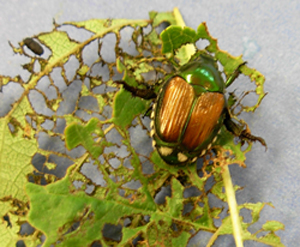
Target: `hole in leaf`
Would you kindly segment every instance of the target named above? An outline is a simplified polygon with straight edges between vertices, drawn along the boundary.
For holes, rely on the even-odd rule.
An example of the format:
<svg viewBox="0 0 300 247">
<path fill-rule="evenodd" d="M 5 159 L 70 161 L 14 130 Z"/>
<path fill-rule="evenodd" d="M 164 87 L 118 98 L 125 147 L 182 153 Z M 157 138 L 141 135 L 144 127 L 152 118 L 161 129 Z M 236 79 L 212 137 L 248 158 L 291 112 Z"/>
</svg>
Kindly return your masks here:
<svg viewBox="0 0 300 247">
<path fill-rule="evenodd" d="M 164 204 L 166 201 L 166 196 L 171 197 L 171 189 L 170 185 L 169 185 L 165 187 L 161 187 L 160 191 L 156 194 L 155 198 L 155 202 L 160 205 L 160 204 Z"/>
<path fill-rule="evenodd" d="M 64 31 L 68 34 L 68 36 L 71 40 L 79 42 L 83 42 L 90 38 L 90 37 L 92 33 L 86 29 L 82 28 L 78 28 L 75 26 L 66 24 L 64 25 L 63 25 L 58 28 L 59 30 Z"/>
<path fill-rule="evenodd" d="M 105 224 L 102 230 L 103 237 L 109 240 L 114 240 L 112 241 L 120 242 L 122 238 L 122 227 L 119 223 L 119 225 L 107 224 Z"/>
<path fill-rule="evenodd" d="M 135 149 L 135 152 L 148 157 L 151 151 L 153 150 L 152 145 L 152 139 L 148 136 L 147 131 L 143 130 L 141 126 L 134 127 L 132 127 L 129 129 L 131 142 L 132 147 Z"/>
<path fill-rule="evenodd" d="M 26 247 L 26 246 L 23 240 L 19 240 L 18 242 L 17 240 L 16 247 Z"/>
<path fill-rule="evenodd" d="M 12 106 L 10 105 L 12 104 L 18 100 L 24 91 L 20 84 L 12 82 L 9 82 L 8 84 L 2 87 L 2 94 L 0 91 L 0 102 L 5 102 L 5 104 L 0 103 L 0 117 L 1 117 L 8 113 Z"/>
<path fill-rule="evenodd" d="M 65 75 L 69 82 L 74 80 L 76 75 L 76 72 L 79 68 L 79 64 L 80 66 L 78 59 L 73 55 L 72 54 L 69 58 L 69 60 L 64 64 L 65 74 Z"/>
<path fill-rule="evenodd" d="M 51 130 L 54 126 L 54 122 L 50 120 L 46 119 L 41 125 L 45 130 Z"/>
<path fill-rule="evenodd" d="M 97 165 L 94 165 L 90 163 L 85 163 L 81 168 L 80 172 L 87 177 L 93 181 L 96 185 L 100 185 L 100 186 L 104 187 L 107 185 L 105 179 L 104 181 L 103 175 L 99 170 Z"/>
<path fill-rule="evenodd" d="M 139 235 L 139 236 L 135 238 L 132 242 L 133 247 L 134 246 L 138 246 L 139 242 L 143 242 L 144 241 L 144 237 L 143 239 L 142 235 Z"/>
<path fill-rule="evenodd" d="M 25 222 L 25 223 L 21 225 L 21 228 L 20 233 L 22 236 L 25 235 L 31 235 L 33 232 L 34 234 L 35 228 L 31 226 L 28 222 Z"/>
<path fill-rule="evenodd" d="M 210 45 L 209 41 L 204 39 L 199 39 L 195 44 L 196 46 L 199 50 L 204 49 L 208 46 Z"/>
<path fill-rule="evenodd" d="M 90 76 L 95 77 L 92 79 L 94 79 L 92 84 L 95 86 L 95 84 L 98 85 L 102 84 L 105 86 L 103 87 L 108 86 L 103 83 L 107 82 L 110 79 L 109 74 L 110 73 L 109 68 L 107 64 L 102 63 L 98 62 L 100 63 L 96 63 L 91 67 L 91 71 Z M 101 91 L 98 93 L 103 93 L 107 91 L 105 91 L 101 92 Z"/>
<path fill-rule="evenodd" d="M 161 32 L 165 30 L 169 25 L 170 27 L 170 23 L 168 22 L 162 22 L 161 24 L 156 27 L 155 28 L 155 29 L 157 33 L 157 34 L 161 34 Z"/>
<path fill-rule="evenodd" d="M 107 34 L 106 34 L 104 38 L 101 41 L 101 49 L 100 54 L 103 60 L 108 63 L 115 62 L 116 58 L 115 50 L 116 40 L 116 35 L 111 33 Z"/>
<path fill-rule="evenodd" d="M 243 208 L 240 210 L 240 215 L 244 216 L 243 217 L 243 222 L 247 223 L 251 223 L 252 222 L 252 218 L 251 211 L 249 209 Z"/>
<path fill-rule="evenodd" d="M 80 81 L 73 81 L 62 94 L 63 99 L 61 103 L 60 102 L 59 107 L 56 114 L 60 116 L 62 116 L 66 114 L 72 114 L 75 109 L 77 100 L 78 100 L 79 93 L 81 90 L 81 85 L 82 85 Z"/>
<path fill-rule="evenodd" d="M 60 67 L 56 67 L 55 69 L 54 67 L 51 73 L 51 77 L 53 81 L 53 84 L 58 88 L 60 93 L 65 92 L 63 91 L 67 89 L 67 81 L 65 81 L 63 76 L 62 75 L 62 68 Z"/>
<path fill-rule="evenodd" d="M 146 161 L 142 163 L 142 170 L 143 174 L 148 175 L 153 174 L 155 172 L 154 168 L 154 164 L 148 160 L 146 160 Z"/>
<path fill-rule="evenodd" d="M 82 51 L 82 55 L 83 63 L 89 67 L 96 61 L 99 59 L 98 52 L 98 41 L 96 40 L 93 41 L 88 44 L 90 45 L 85 46 Z"/>
<path fill-rule="evenodd" d="M 5 215 L 1 218 L 3 218 L 3 220 L 7 222 L 7 226 L 5 227 L 9 227 L 12 228 L 12 223 L 11 225 L 10 219 L 8 215 Z"/>
<path fill-rule="evenodd" d="M 131 27 L 126 27 L 122 29 L 120 33 L 121 37 L 121 40 L 119 46 L 123 51 L 124 52 L 130 55 L 134 56 L 138 55 L 138 53 L 136 49 L 136 47 L 133 41 L 132 40 L 132 35 L 134 31 L 135 30 Z"/>
<path fill-rule="evenodd" d="M 138 180 L 132 180 L 122 185 L 123 189 L 124 188 L 130 189 L 137 190 L 141 187 L 141 182 Z"/>
<path fill-rule="evenodd" d="M 63 118 L 58 118 L 56 121 L 55 127 L 53 128 L 53 132 L 61 134 L 65 133 L 64 132 L 64 130 L 66 126 L 66 120 Z"/>
<path fill-rule="evenodd" d="M 120 165 L 121 164 L 120 160 L 116 158 L 113 158 L 109 160 L 109 164 L 115 169 L 117 169 Z"/>
<path fill-rule="evenodd" d="M 143 32 L 145 36 L 151 32 L 152 30 L 152 26 L 150 25 L 145 26 L 147 27 L 143 27 Z"/>
<path fill-rule="evenodd" d="M 101 241 L 94 241 L 91 246 L 92 247 L 102 247 Z"/>
<path fill-rule="evenodd" d="M 81 108 L 85 110 L 89 110 L 91 111 L 98 112 L 99 110 L 97 99 L 91 96 L 84 96 L 80 97 L 78 104 L 79 108 Z"/>
<path fill-rule="evenodd" d="M 56 89 L 52 86 L 50 82 L 49 77 L 44 77 L 40 79 L 36 87 L 38 89 L 44 92 L 45 94 L 45 95 L 49 101 L 57 98 L 57 94 Z"/>
<path fill-rule="evenodd" d="M 186 188 L 185 189 L 183 193 L 184 198 L 196 197 L 202 194 L 197 187 L 193 186 Z"/>
<path fill-rule="evenodd" d="M 182 216 L 186 216 L 190 213 L 191 213 L 194 208 L 194 205 L 192 203 L 188 202 L 189 203 L 184 204 L 182 215 Z"/>
</svg>

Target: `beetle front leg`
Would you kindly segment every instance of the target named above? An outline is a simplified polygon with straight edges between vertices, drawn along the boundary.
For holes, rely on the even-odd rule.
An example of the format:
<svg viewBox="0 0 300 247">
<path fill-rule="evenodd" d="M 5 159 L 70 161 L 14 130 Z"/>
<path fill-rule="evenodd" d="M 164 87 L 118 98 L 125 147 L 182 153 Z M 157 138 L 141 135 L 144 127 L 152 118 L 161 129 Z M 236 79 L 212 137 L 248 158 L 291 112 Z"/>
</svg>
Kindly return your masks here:
<svg viewBox="0 0 300 247">
<path fill-rule="evenodd" d="M 131 92 L 133 96 L 139 97 L 147 100 L 150 99 L 155 99 L 157 96 L 153 89 L 151 88 L 144 89 L 140 89 L 135 87 L 133 87 L 129 85 L 124 81 L 115 81 L 116 84 L 123 85 L 124 89 L 125 89 L 130 92 Z"/>
<path fill-rule="evenodd" d="M 143 118 L 145 118 L 147 115 L 149 117 L 152 110 L 153 110 L 153 106 L 151 105 L 147 110 L 142 117 Z"/>
<path fill-rule="evenodd" d="M 242 131 L 242 132 L 240 136 L 240 138 L 243 140 L 244 139 L 252 141 L 259 141 L 264 147 L 265 145 L 266 151 L 267 149 L 267 145 L 264 139 L 263 138 L 252 135 L 250 130 L 247 124 L 246 125 L 246 129 Z"/>
<path fill-rule="evenodd" d="M 244 63 L 240 64 L 230 76 L 226 82 L 226 84 L 225 82 L 226 87 L 230 86 L 239 75 L 241 73 L 240 68 L 246 64 L 248 62 L 242 62 Z"/>
<path fill-rule="evenodd" d="M 226 125 L 227 130 L 234 134 L 236 136 L 240 138 L 242 142 L 247 141 L 259 141 L 267 150 L 267 146 L 265 141 L 263 138 L 252 135 L 250 130 L 248 126 L 245 122 L 238 122 L 238 123 L 233 121 L 228 110 L 226 110 L 226 116 L 224 121 L 225 127 Z"/>
</svg>

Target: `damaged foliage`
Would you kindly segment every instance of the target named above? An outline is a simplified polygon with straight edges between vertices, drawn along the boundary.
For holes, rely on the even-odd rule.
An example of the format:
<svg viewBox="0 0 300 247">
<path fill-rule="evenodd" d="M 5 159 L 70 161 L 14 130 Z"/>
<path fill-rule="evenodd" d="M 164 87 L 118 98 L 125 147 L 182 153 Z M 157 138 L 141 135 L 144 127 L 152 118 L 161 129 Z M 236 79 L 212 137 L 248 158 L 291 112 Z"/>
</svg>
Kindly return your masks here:
<svg viewBox="0 0 300 247">
<path fill-rule="evenodd" d="M 227 198 L 223 190 L 224 184 L 221 174 L 225 166 L 233 163 L 245 166 L 245 155 L 251 148 L 252 143 L 246 143 L 244 149 L 241 142 L 236 143 L 233 136 L 224 128 L 216 143 L 217 155 L 211 151 L 194 165 L 183 167 L 170 166 L 163 162 L 156 151 L 152 151 L 148 119 L 142 117 L 150 106 L 150 102 L 133 96 L 114 82 L 121 79 L 129 85 L 139 87 L 154 87 L 171 72 L 200 52 L 199 47 L 194 46 L 195 54 L 188 54 L 185 43 L 195 44 L 199 40 L 206 40 L 209 44 L 203 48 L 217 59 L 227 78 L 242 61 L 242 57 L 234 57 L 218 48 L 216 39 L 211 37 L 204 22 L 195 31 L 187 27 L 171 26 L 160 34 L 165 25 L 174 25 L 178 23 L 173 12 L 164 13 L 150 12 L 150 20 L 127 20 L 119 19 L 91 20 L 80 22 L 70 22 L 60 25 L 55 23 L 52 31 L 38 34 L 32 38 L 42 49 L 31 49 L 24 40 L 17 46 L 11 45 L 15 53 L 27 57 L 30 61 L 22 67 L 29 72 L 28 78 L 0 76 L 1 87 L 14 83 L 23 89 L 21 95 L 0 119 L 0 150 L 1 198 L 0 211 L 3 220 L 0 239 L 3 246 L 12 246 L 22 240 L 26 246 L 38 246 L 46 236 L 42 246 L 112 246 L 186 246 L 191 238 L 200 231 L 211 232 L 211 238 L 206 246 L 211 246 L 219 235 L 233 234 L 233 228 L 228 212 L 222 219 L 219 227 L 215 223 L 226 207 Z M 259 213 L 268 203 L 247 204 L 237 206 L 239 210 L 246 209 L 251 211 L 251 222 L 241 224 L 243 240 L 252 240 L 272 246 L 283 246 L 275 232 L 285 227 L 279 222 L 269 221 L 253 234 L 247 229 L 259 220 Z M 257 95 L 254 105 L 246 106 L 231 92 L 229 98 L 229 103 L 235 118 L 242 112 L 255 111 L 265 95 L 263 89 L 264 77 L 256 70 L 243 66 L 242 73 L 256 83 L 255 88 L 244 93 L 246 97 L 251 94 Z M 30 233 L 20 233 L 21 225 L 27 222 L 34 228 Z M 210 206 L 209 195 L 213 195 L 220 200 L 220 205 Z M 212 176 L 214 181 L 211 186 L 208 182 Z M 167 196 L 159 197 L 165 189 Z"/>
</svg>

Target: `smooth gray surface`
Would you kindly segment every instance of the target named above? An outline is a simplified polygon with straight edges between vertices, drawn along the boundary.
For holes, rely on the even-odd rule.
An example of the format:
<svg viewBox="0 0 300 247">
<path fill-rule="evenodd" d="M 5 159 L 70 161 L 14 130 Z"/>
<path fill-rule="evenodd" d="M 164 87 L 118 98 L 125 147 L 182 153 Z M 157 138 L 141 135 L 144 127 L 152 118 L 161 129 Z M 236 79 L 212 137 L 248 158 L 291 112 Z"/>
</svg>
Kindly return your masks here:
<svg viewBox="0 0 300 247">
<path fill-rule="evenodd" d="M 260 1 L 254 0 L 244 1 L 230 0 L 218 1 L 214 0 L 206 1 L 164 1 L 160 0 L 150 1 L 133 0 L 129 1 L 114 0 L 104 1 L 61 1 L 57 0 L 45 1 L 24 0 L 22 1 L 1 1 L 0 16 L 0 47 L 1 51 L 0 74 L 12 76 L 23 73 L 20 64 L 26 62 L 12 52 L 7 42 L 9 40 L 15 45 L 25 37 L 34 35 L 43 31 L 50 31 L 52 27 L 52 19 L 55 18 L 57 22 L 85 20 L 95 18 L 118 18 L 147 19 L 149 10 L 168 11 L 178 6 L 187 25 L 196 29 L 201 22 L 206 21 L 211 34 L 218 39 L 220 48 L 228 51 L 234 55 L 244 54 L 249 66 L 254 67 L 263 73 L 266 78 L 265 89 L 269 93 L 256 113 L 245 118 L 253 133 L 264 137 L 268 145 L 268 151 L 258 144 L 254 145 L 253 149 L 247 156 L 247 170 L 236 166 L 231 167 L 233 182 L 241 186 L 245 186 L 244 190 L 238 193 L 238 202 L 272 202 L 275 208 L 265 208 L 262 213 L 262 223 L 268 220 L 279 220 L 285 224 L 286 230 L 278 232 L 287 247 L 299 246 L 300 238 L 300 220 L 298 215 L 300 211 L 299 196 L 300 187 L 299 150 L 299 136 L 300 88 L 299 84 L 300 72 L 300 1 Z M 231 246 L 232 239 L 225 238 L 217 241 L 214 246 Z M 249 242 L 244 246 L 264 246 L 257 243 Z M 191 244 L 202 246 L 199 239 L 194 239 Z"/>
</svg>

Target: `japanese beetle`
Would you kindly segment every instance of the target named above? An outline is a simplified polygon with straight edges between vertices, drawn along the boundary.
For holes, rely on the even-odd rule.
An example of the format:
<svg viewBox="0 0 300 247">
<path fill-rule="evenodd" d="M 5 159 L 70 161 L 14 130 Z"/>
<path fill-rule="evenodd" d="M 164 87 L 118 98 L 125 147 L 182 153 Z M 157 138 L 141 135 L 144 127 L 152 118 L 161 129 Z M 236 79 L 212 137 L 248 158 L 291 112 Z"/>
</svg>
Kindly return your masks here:
<svg viewBox="0 0 300 247">
<path fill-rule="evenodd" d="M 212 146 L 216 140 L 223 123 L 229 131 L 243 140 L 260 141 L 262 145 L 266 146 L 265 142 L 262 138 L 251 135 L 250 130 L 241 122 L 234 122 L 230 115 L 225 94 L 225 90 L 239 75 L 239 70 L 245 63 L 241 64 L 229 78 L 225 83 L 218 69 L 216 61 L 209 54 L 201 54 L 199 58 L 186 64 L 162 83 L 158 95 L 152 89 L 138 89 L 133 87 L 122 81 L 117 83 L 122 84 L 126 90 L 130 91 L 135 96 L 141 97 L 145 99 L 156 99 L 152 107 L 151 118 L 151 135 L 153 139 L 153 147 L 157 149 L 158 153 L 165 162 L 171 165 L 183 164 L 195 162 L 197 158 L 203 156 Z"/>
</svg>

